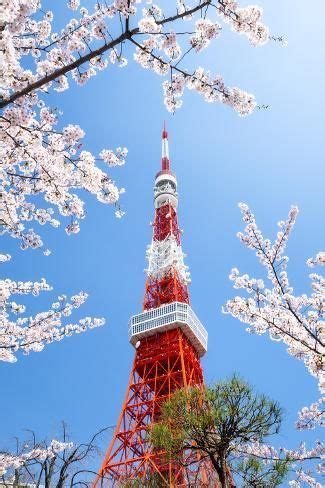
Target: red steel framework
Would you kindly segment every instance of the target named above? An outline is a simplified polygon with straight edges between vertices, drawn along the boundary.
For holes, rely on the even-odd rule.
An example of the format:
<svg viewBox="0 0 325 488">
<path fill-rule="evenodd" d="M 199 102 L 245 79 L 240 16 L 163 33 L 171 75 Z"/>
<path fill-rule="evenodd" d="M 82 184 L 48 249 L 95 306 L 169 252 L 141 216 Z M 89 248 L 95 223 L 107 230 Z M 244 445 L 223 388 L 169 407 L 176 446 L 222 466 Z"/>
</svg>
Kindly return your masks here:
<svg viewBox="0 0 325 488">
<path fill-rule="evenodd" d="M 203 375 L 198 352 L 179 325 L 176 323 L 167 330 L 151 331 L 137 342 L 135 356 L 125 399 L 114 434 L 98 476 L 94 486 L 122 486 L 135 480 L 140 481 L 144 487 L 147 480 L 154 480 L 154 486 L 187 487 L 220 487 L 217 476 L 211 465 L 195 459 L 186 466 L 167 460 L 163 453 L 153 449 L 149 442 L 148 427 L 158 420 L 161 404 L 180 388 L 203 385 Z M 163 246 L 168 240 L 179 253 L 172 264 L 160 269 L 156 277 L 154 272 L 148 274 L 143 306 L 144 311 L 154 310 L 163 305 L 175 302 L 189 304 L 187 281 L 181 273 L 178 264 L 181 248 L 181 243 L 176 210 L 178 202 L 175 183 L 176 179 L 169 167 L 167 132 L 164 127 L 163 141 L 162 170 L 156 175 L 155 198 L 156 209 L 153 230 L 153 246 Z M 163 266 L 167 255 L 158 262 Z M 184 453 L 186 457 L 192 454 Z"/>
<path fill-rule="evenodd" d="M 158 486 L 190 486 L 189 482 L 198 476 L 197 470 L 193 472 L 193 467 L 187 470 L 173 463 L 166 462 L 162 453 L 152 451 L 148 437 L 148 427 L 159 415 L 160 406 L 163 401 L 169 398 L 174 391 L 185 386 L 191 386 L 203 383 L 203 377 L 199 359 L 194 349 L 179 328 L 151 336 L 143 340 L 136 353 L 131 373 L 126 397 L 112 442 L 109 448 L 100 473 L 104 477 L 103 484 L 107 486 L 121 486 L 126 481 L 138 479 L 144 480 L 153 478 Z"/>
</svg>

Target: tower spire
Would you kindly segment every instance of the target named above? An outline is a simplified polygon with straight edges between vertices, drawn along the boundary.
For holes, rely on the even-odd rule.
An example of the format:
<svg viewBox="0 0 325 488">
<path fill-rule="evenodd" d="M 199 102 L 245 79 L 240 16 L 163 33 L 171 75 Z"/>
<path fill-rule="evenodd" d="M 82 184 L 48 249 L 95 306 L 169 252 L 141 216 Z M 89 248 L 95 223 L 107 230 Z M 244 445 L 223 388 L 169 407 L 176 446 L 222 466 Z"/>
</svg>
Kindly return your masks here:
<svg viewBox="0 0 325 488">
<path fill-rule="evenodd" d="M 162 171 L 169 171 L 170 169 L 169 151 L 168 138 L 168 133 L 166 129 L 166 121 L 164 121 L 164 126 L 162 134 Z"/>
</svg>

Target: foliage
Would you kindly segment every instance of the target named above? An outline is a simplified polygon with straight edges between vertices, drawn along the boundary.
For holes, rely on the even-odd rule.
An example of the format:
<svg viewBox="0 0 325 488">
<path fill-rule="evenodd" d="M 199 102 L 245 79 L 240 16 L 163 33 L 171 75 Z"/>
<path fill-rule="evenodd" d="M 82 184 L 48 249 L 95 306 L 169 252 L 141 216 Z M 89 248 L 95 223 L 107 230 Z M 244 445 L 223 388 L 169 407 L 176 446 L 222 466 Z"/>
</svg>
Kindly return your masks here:
<svg viewBox="0 0 325 488">
<path fill-rule="evenodd" d="M 286 477 L 289 471 L 290 463 L 290 459 L 277 460 L 269 466 L 264 463 L 263 461 L 253 457 L 250 457 L 239 462 L 236 467 L 236 471 L 242 479 L 241 487 L 246 488 L 274 488 L 280 485 Z"/>
<path fill-rule="evenodd" d="M 124 488 L 166 488 L 166 483 L 165 481 L 161 479 L 160 475 L 154 474 L 151 474 L 147 475 L 145 480 L 143 479 L 136 479 L 127 481 L 121 485 Z"/>
<path fill-rule="evenodd" d="M 228 382 L 219 382 L 213 388 L 195 387 L 178 391 L 162 406 L 160 421 L 153 426 L 151 434 L 152 441 L 155 447 L 164 449 L 167 455 L 183 463 L 187 461 L 184 452 L 198 451 L 201 460 L 208 459 L 216 470 L 223 487 L 230 487 L 227 473 L 228 467 L 235 472 L 240 459 L 256 457 L 265 459 L 267 464 L 267 471 L 278 473 L 280 478 L 279 464 L 273 461 L 274 450 L 264 444 L 266 438 L 278 433 L 282 419 L 282 411 L 278 404 L 264 395 L 256 394 L 249 385 L 234 375 Z M 285 455 L 283 462 L 288 462 Z M 281 480 L 285 474 L 284 470 Z"/>
</svg>

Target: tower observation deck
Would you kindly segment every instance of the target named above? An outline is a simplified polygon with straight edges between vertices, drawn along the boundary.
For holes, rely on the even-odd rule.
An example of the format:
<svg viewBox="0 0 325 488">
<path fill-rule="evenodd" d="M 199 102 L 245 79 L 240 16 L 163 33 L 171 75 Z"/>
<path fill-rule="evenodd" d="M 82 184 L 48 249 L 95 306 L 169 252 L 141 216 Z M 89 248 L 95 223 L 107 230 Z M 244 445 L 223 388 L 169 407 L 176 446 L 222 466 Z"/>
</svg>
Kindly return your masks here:
<svg viewBox="0 0 325 488">
<path fill-rule="evenodd" d="M 128 330 L 129 339 L 135 350 L 135 356 L 124 402 L 112 440 L 94 486 L 133 486 L 132 482 L 141 483 L 135 486 L 148 486 L 167 487 L 219 487 L 220 485 L 215 472 L 208 461 L 202 462 L 197 456 L 188 463 L 181 463 L 167 459 L 163 452 L 159 452 L 152 447 L 148 433 L 151 424 L 159 420 L 161 404 L 169 398 L 177 389 L 203 385 L 203 376 L 200 360 L 207 350 L 207 332 L 191 308 L 188 289 L 190 274 L 184 262 L 184 255 L 181 245 L 181 232 L 178 225 L 177 209 L 178 205 L 177 178 L 170 168 L 170 164 L 167 132 L 165 126 L 162 135 L 162 156 L 161 169 L 155 177 L 154 192 L 155 217 L 153 224 L 153 237 L 146 254 L 148 265 L 146 272 L 147 277 L 142 312 L 131 317 Z M 190 453 L 184 453 L 184 457 L 194 456 Z"/>
</svg>

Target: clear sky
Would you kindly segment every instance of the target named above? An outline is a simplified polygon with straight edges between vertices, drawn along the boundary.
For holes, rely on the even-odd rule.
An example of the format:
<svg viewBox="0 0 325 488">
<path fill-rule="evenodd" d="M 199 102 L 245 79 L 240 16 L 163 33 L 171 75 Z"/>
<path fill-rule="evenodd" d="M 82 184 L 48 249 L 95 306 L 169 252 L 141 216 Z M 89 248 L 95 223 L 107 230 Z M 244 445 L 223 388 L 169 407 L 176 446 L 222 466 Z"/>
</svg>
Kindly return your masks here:
<svg viewBox="0 0 325 488">
<path fill-rule="evenodd" d="M 287 416 L 278 442 L 293 447 L 302 438 L 314 439 L 315 434 L 301 435 L 293 429 L 298 409 L 318 398 L 316 383 L 307 373 L 302 363 L 288 356 L 283 345 L 271 342 L 268 338 L 248 335 L 241 323 L 221 313 L 222 304 L 235 294 L 227 277 L 231 268 L 236 265 L 241 271 L 260 277 L 262 272 L 254 255 L 240 244 L 235 235 L 242 225 L 237 203 L 244 200 L 255 211 L 259 223 L 267 235 L 275 237 L 277 220 L 285 218 L 291 204 L 299 205 L 300 214 L 288 248 L 291 280 L 297 292 L 309 292 L 308 271 L 304 261 L 325 246 L 324 206 L 324 84 L 325 80 L 324 27 L 325 4 L 320 0 L 308 3 L 294 0 L 259 0 L 264 9 L 264 19 L 275 35 L 285 35 L 289 42 L 287 49 L 273 43 L 261 48 L 251 48 L 246 38 L 231 33 L 226 25 L 223 34 L 201 57 L 190 61 L 222 74 L 229 86 L 238 86 L 255 94 L 259 103 L 271 105 L 270 109 L 256 112 L 248 118 L 240 118 L 228 107 L 206 103 L 195 93 L 187 92 L 181 109 L 173 116 L 164 110 L 160 77 L 144 70 L 130 59 L 128 68 L 110 67 L 81 88 L 76 86 L 60 95 L 51 95 L 51 105 L 63 109 L 62 123 L 78 123 L 86 131 L 85 146 L 94 152 L 123 145 L 129 148 L 128 164 L 113 171 L 114 179 L 127 189 L 120 202 L 127 215 L 121 220 L 115 219 L 112 206 L 104 206 L 86 194 L 87 216 L 78 235 L 67 237 L 64 230 L 42 229 L 46 245 L 52 249 L 52 256 L 46 257 L 37 251 L 19 251 L 17 242 L 2 238 L 1 251 L 13 254 L 12 262 L 1 267 L 1 273 L 13 279 L 37 280 L 44 276 L 54 287 L 54 293 L 28 299 L 30 314 L 47 308 L 59 293 L 73 294 L 81 290 L 89 292 L 90 298 L 80 310 L 80 315 L 105 316 L 107 326 L 50 346 L 42 352 L 20 357 L 17 364 L 1 364 L 0 443 L 3 447 L 15 436 L 24 436 L 23 428 L 35 429 L 40 437 L 54 437 L 61 419 L 67 422 L 73 438 L 83 441 L 102 427 L 115 424 L 122 404 L 134 353 L 128 342 L 127 327 L 129 317 L 141 310 L 144 288 L 145 249 L 151 238 L 150 222 L 153 218 L 153 178 L 160 165 L 160 138 L 164 117 L 168 125 L 172 167 L 178 176 L 180 199 L 179 211 L 180 225 L 184 229 L 183 246 L 192 277 L 191 294 L 192 306 L 209 333 L 208 353 L 203 360 L 204 374 L 208 385 L 237 371 L 259 390 L 278 400 L 285 410 Z"/>
</svg>

